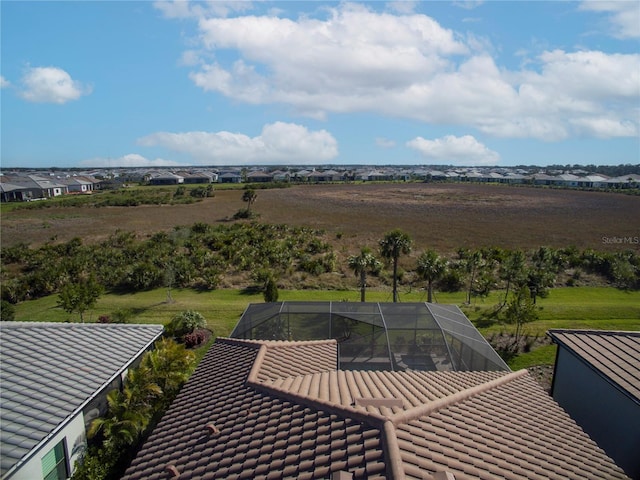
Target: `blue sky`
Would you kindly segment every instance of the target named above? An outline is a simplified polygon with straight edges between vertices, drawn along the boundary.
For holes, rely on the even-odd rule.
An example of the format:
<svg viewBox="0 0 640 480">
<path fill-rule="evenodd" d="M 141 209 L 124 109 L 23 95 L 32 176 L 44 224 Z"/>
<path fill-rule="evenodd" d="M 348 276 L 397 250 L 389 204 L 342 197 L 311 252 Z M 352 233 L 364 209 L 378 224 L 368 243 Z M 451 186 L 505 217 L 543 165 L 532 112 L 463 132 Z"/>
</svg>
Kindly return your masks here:
<svg viewBox="0 0 640 480">
<path fill-rule="evenodd" d="M 1 1 L 1 167 L 95 167 L 177 165 L 321 165 L 333 164 L 430 165 L 640 164 L 640 2 L 483 1 L 431 2 L 222 2 L 82 1 L 38 2 Z"/>
</svg>

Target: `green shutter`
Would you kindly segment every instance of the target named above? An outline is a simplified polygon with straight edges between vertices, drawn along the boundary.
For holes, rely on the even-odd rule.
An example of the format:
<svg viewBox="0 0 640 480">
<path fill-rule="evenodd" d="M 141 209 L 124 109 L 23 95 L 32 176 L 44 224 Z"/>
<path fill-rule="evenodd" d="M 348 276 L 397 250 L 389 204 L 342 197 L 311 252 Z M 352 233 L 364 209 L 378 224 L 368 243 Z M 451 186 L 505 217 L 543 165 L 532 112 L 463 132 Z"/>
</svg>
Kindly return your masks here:
<svg viewBox="0 0 640 480">
<path fill-rule="evenodd" d="M 65 462 L 64 447 L 63 440 L 42 457 L 42 470 L 43 476 L 46 480 L 59 478 L 58 471 L 57 473 L 58 466 L 61 462 Z M 66 467 L 64 469 L 66 472 Z"/>
</svg>

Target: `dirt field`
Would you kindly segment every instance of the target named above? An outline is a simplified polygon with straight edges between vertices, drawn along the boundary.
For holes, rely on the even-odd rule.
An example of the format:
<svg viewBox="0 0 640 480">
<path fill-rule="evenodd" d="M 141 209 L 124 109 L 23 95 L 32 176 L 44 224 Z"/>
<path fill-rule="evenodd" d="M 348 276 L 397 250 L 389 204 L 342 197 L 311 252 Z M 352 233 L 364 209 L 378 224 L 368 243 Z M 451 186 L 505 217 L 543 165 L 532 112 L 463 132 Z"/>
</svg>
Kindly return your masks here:
<svg viewBox="0 0 640 480">
<path fill-rule="evenodd" d="M 335 239 L 337 248 L 344 253 L 355 251 L 365 245 L 375 248 L 379 239 L 392 228 L 401 228 L 413 238 L 416 250 L 434 248 L 441 253 L 450 253 L 461 247 L 496 246 L 507 248 L 531 248 L 543 245 L 558 247 L 572 245 L 604 251 L 628 248 L 640 249 L 640 245 L 619 243 L 614 239 L 626 237 L 640 237 L 640 197 L 609 193 L 502 186 L 498 185 L 397 183 L 393 184 L 323 185 L 297 186 L 285 189 L 257 190 L 257 201 L 253 207 L 261 222 L 311 226 L 326 230 L 329 238 Z M 20 210 L 3 214 L 1 221 L 1 245 L 6 246 L 21 242 L 40 244 L 55 237 L 59 242 L 80 236 L 87 243 L 103 239 L 116 230 L 135 231 L 142 235 L 198 222 L 216 223 L 229 221 L 237 210 L 247 206 L 241 201 L 242 190 L 218 190 L 215 197 L 193 205 Z"/>
</svg>

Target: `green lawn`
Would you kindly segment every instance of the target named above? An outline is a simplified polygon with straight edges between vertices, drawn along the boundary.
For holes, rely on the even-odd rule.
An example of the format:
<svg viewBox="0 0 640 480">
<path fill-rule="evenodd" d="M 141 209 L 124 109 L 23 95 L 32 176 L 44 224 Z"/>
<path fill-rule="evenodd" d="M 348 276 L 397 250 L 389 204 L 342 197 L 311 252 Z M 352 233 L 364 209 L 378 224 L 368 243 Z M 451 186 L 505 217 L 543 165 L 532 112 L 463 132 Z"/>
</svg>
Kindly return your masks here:
<svg viewBox="0 0 640 480">
<path fill-rule="evenodd" d="M 216 336 L 228 336 L 249 303 L 262 303 L 262 294 L 248 294 L 239 290 L 217 290 L 209 292 L 199 292 L 191 290 L 171 290 L 172 302 L 167 302 L 167 289 L 157 289 L 151 291 L 132 294 L 105 294 L 100 298 L 96 307 L 85 314 L 85 321 L 94 322 L 101 315 L 112 315 L 116 310 L 127 309 L 133 314 L 129 323 L 155 323 L 166 324 L 177 313 L 189 309 L 199 311 L 207 320 L 208 326 Z M 542 336 L 551 328 L 629 330 L 640 331 L 640 292 L 626 292 L 611 288 L 574 287 L 553 289 L 547 298 L 539 299 L 539 320 L 527 325 L 527 334 Z M 16 306 L 16 321 L 80 321 L 77 314 L 70 315 L 57 306 L 57 294 L 40 299 L 21 303 Z M 359 291 L 323 290 L 280 290 L 279 300 L 294 301 L 359 301 Z M 474 301 L 471 305 L 464 305 L 465 295 L 463 291 L 453 294 L 437 294 L 437 302 L 442 303 L 457 304 L 473 322 L 484 312 L 492 308 L 500 298 L 500 292 L 493 293 L 488 299 Z M 527 354 L 523 354 L 512 362 L 512 368 L 524 368 L 531 365 L 553 363 L 556 348 L 545 346 Z M 367 301 L 389 302 L 392 298 L 390 291 L 367 291 Z M 426 301 L 424 291 L 402 292 L 400 298 L 402 302 Z M 493 325 L 478 329 L 485 335 L 502 331 L 509 331 L 511 326 Z"/>
</svg>

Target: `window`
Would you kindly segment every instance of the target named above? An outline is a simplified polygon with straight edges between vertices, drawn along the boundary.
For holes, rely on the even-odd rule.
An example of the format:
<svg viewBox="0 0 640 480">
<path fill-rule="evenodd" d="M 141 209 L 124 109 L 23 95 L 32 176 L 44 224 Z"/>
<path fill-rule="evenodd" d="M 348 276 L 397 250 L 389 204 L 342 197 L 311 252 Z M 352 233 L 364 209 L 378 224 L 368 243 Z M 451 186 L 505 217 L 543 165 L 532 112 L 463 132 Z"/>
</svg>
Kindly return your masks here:
<svg viewBox="0 0 640 480">
<path fill-rule="evenodd" d="M 59 443 L 42 458 L 42 471 L 44 480 L 63 480 L 68 478 L 68 473 L 64 440 Z"/>
</svg>

